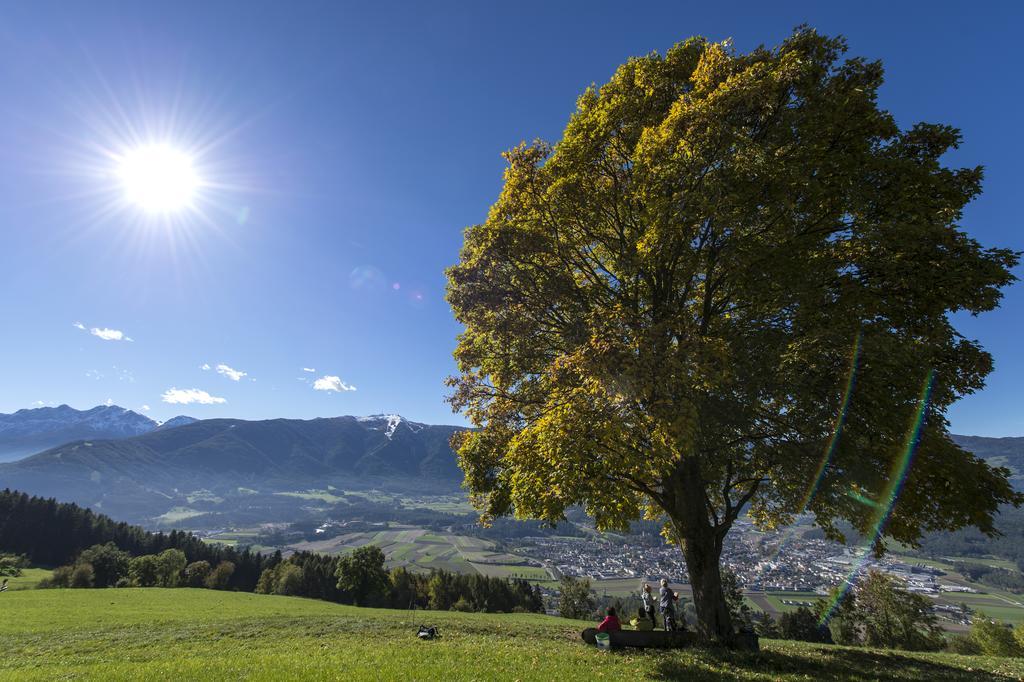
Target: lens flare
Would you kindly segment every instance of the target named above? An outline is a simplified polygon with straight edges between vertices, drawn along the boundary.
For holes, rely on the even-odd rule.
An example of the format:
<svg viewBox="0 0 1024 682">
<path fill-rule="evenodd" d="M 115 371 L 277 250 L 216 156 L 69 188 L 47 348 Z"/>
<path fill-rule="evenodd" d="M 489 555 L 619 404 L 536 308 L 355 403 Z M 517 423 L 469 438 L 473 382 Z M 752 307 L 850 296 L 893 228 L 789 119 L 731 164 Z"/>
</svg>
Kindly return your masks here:
<svg viewBox="0 0 1024 682">
<path fill-rule="evenodd" d="M 851 398 L 855 385 L 856 372 L 861 348 L 861 332 L 857 332 L 851 356 L 848 376 L 839 410 L 832 434 L 807 493 L 802 502 L 799 514 L 805 513 L 818 490 L 823 479 L 826 470 L 836 450 L 846 418 Z"/>
<path fill-rule="evenodd" d="M 857 501 L 867 506 L 874 508 L 881 508 L 881 505 L 860 493 L 852 489 L 847 492 L 848 496 Z"/>
<path fill-rule="evenodd" d="M 880 503 L 863 498 L 878 510 L 874 522 L 863 546 L 865 550 L 853 566 L 827 606 L 820 619 L 819 624 L 824 626 L 830 620 L 836 609 L 852 586 L 854 580 L 867 561 L 870 554 L 870 548 L 876 544 L 883 532 L 908 475 L 919 440 L 932 390 L 934 379 L 934 370 L 929 370 L 919 398 L 917 407 L 901 453 L 894 462 L 889 474 L 888 483 L 880 498 Z"/>
<path fill-rule="evenodd" d="M 838 412 L 831 436 L 807 491 L 802 500 L 797 516 L 805 513 L 821 485 L 828 466 L 836 450 L 845 423 L 854 387 L 861 349 L 862 332 L 858 332 L 855 338 L 849 364 L 849 370 Z M 773 560 L 779 557 L 795 534 L 795 528 L 790 528 L 779 543 L 773 556 Z"/>
<path fill-rule="evenodd" d="M 349 272 L 349 284 L 352 289 L 358 291 L 366 291 L 377 292 L 382 291 L 386 288 L 388 280 L 382 271 L 376 267 L 371 265 L 360 265 Z"/>
</svg>

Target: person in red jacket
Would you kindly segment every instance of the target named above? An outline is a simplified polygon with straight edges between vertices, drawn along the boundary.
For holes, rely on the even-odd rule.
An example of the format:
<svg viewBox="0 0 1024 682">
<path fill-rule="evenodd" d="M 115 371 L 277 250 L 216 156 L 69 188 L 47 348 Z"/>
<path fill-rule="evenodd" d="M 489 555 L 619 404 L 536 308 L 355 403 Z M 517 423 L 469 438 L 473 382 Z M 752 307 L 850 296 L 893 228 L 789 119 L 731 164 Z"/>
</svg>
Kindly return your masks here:
<svg viewBox="0 0 1024 682">
<path fill-rule="evenodd" d="M 616 614 L 616 610 L 612 607 L 607 608 L 607 614 L 603 621 L 599 625 L 597 629 L 600 632 L 608 633 L 621 631 L 622 629 L 620 621 Z"/>
</svg>

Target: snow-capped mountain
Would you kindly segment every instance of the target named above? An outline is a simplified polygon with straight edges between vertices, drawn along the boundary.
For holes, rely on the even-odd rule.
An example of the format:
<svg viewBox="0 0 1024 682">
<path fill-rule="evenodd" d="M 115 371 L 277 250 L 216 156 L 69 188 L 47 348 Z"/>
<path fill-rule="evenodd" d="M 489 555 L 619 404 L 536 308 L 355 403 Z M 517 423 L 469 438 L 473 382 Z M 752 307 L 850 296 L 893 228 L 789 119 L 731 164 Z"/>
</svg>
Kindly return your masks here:
<svg viewBox="0 0 1024 682">
<path fill-rule="evenodd" d="M 400 427 L 405 428 L 414 433 L 421 431 L 426 425 L 420 423 L 412 422 L 397 414 L 379 414 L 361 417 L 355 417 L 357 421 L 363 424 L 370 430 L 383 431 L 388 440 L 392 440 L 396 432 Z"/>
<path fill-rule="evenodd" d="M 160 431 L 185 425 L 191 424 L 199 420 L 198 419 L 184 415 L 179 415 L 160 423 L 154 430 Z"/>
<path fill-rule="evenodd" d="M 143 415 L 115 405 L 101 405 L 88 410 L 78 410 L 66 405 L 55 407 L 45 407 L 19 410 L 12 414 L 0 414 L 0 461 L 9 461 L 75 440 L 88 439 L 116 439 L 140 435 L 151 431 L 157 427 L 157 422 Z"/>
</svg>

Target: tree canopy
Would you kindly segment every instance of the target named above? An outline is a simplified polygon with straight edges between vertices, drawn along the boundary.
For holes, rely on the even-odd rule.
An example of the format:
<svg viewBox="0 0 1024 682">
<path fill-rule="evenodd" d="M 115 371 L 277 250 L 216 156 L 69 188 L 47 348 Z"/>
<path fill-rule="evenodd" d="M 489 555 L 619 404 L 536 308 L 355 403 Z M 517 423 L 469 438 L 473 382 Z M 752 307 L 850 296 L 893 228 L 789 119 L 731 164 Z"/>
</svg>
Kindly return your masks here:
<svg viewBox="0 0 1024 682">
<path fill-rule="evenodd" d="M 390 586 L 389 576 L 385 568 L 385 555 L 377 545 L 365 545 L 340 558 L 336 565 L 337 589 L 350 595 L 354 604 L 358 606 L 371 604 L 385 596 Z"/>
<path fill-rule="evenodd" d="M 760 525 L 772 528 L 808 511 L 832 538 L 842 538 L 835 521 L 845 519 L 883 550 L 886 536 L 913 545 L 923 532 L 973 526 L 991 534 L 999 504 L 1021 502 L 1006 477 L 949 440 L 945 410 L 958 398 L 981 388 L 993 361 L 981 347 L 955 330 L 950 312 L 980 313 L 996 307 L 1020 254 L 982 246 L 959 227 L 963 207 L 981 191 L 982 168 L 946 168 L 941 157 L 960 143 L 960 131 L 943 124 L 919 123 L 903 130 L 876 99 L 884 74 L 880 62 L 844 57 L 846 42 L 802 27 L 779 46 L 738 53 L 727 44 L 694 38 L 622 65 L 607 84 L 585 90 L 558 144 L 525 143 L 508 152 L 503 190 L 484 223 L 467 229 L 459 263 L 448 270 L 448 299 L 463 330 L 454 354 L 461 374 L 451 379 L 451 401 L 477 428 L 454 437 L 467 485 L 485 520 L 507 514 L 556 522 L 573 505 L 582 505 L 601 528 L 618 528 L 639 517 L 666 518 L 666 536 L 683 544 L 702 633 L 718 640 L 732 637 L 717 566 L 723 539 L 739 514 L 747 510 Z"/>
</svg>

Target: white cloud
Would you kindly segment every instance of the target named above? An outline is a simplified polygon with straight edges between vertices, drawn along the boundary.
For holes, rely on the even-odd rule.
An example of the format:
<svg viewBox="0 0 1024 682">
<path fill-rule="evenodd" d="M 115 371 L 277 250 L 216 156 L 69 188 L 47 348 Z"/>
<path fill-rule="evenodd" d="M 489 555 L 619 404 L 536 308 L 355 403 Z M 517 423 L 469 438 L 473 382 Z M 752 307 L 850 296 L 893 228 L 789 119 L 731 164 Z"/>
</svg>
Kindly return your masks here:
<svg viewBox="0 0 1024 682">
<path fill-rule="evenodd" d="M 149 405 L 147 404 L 143 404 L 140 409 L 144 412 L 149 412 L 151 409 Z"/>
<path fill-rule="evenodd" d="M 302 371 L 309 373 L 314 373 L 316 372 L 315 368 L 310 368 L 304 367 L 303 366 Z"/>
<path fill-rule="evenodd" d="M 200 370 L 207 371 L 211 369 L 211 367 L 208 363 L 204 363 L 204 364 L 200 366 Z"/>
<path fill-rule="evenodd" d="M 225 364 L 222 363 L 217 365 L 216 369 L 217 373 L 237 382 L 248 374 L 246 372 L 234 369 Z"/>
<path fill-rule="evenodd" d="M 207 392 L 202 390 L 193 388 L 189 389 L 179 389 L 172 387 L 164 392 L 161 397 L 164 402 L 174 404 L 190 404 L 194 403 L 205 404 L 222 404 L 227 402 L 225 398 L 213 396 Z"/>
<path fill-rule="evenodd" d="M 94 327 L 89 330 L 91 334 L 103 340 L 110 341 L 131 341 L 132 339 L 128 337 L 120 330 L 105 328 L 97 328 Z"/>
<path fill-rule="evenodd" d="M 104 379 L 104 375 L 96 369 L 90 369 L 85 371 L 85 377 L 98 380 Z"/>
<path fill-rule="evenodd" d="M 356 387 L 349 385 L 344 382 L 337 376 L 325 375 L 314 382 L 313 387 L 315 390 L 324 391 L 345 392 L 350 391 L 356 391 Z"/>
<path fill-rule="evenodd" d="M 34 402 L 31 405 L 41 407 L 45 405 L 44 401 L 38 400 Z"/>
<path fill-rule="evenodd" d="M 115 402 L 111 399 L 113 398 L 109 398 L 105 401 L 105 405 L 108 406 L 112 406 L 114 403 Z"/>
<path fill-rule="evenodd" d="M 123 333 L 123 331 L 110 328 L 102 328 L 96 327 L 88 328 L 82 323 L 77 321 L 72 324 L 76 328 L 83 331 L 87 331 L 91 334 L 105 341 L 126 341 L 130 342 L 134 340 Z"/>
</svg>

